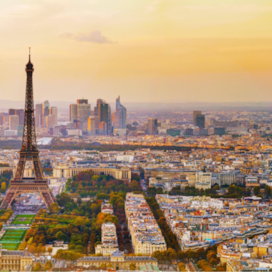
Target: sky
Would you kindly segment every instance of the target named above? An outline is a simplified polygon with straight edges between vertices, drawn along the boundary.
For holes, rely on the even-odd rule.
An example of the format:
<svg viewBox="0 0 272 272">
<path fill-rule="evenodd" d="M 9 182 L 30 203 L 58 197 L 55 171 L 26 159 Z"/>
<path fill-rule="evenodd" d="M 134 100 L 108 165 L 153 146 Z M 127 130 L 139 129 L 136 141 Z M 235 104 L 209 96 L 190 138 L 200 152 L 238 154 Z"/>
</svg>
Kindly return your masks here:
<svg viewBox="0 0 272 272">
<path fill-rule="evenodd" d="M 28 48 L 31 47 L 31 58 L 34 65 L 34 97 L 38 102 L 46 99 L 53 101 L 74 101 L 79 98 L 85 98 L 95 102 L 100 97 L 111 103 L 120 95 L 122 102 L 168 103 L 201 102 L 237 102 L 272 101 L 272 0 L 76 0 L 0 0 L 0 99 L 22 101 L 25 97 L 26 75 L 24 69 L 28 59 Z"/>
</svg>

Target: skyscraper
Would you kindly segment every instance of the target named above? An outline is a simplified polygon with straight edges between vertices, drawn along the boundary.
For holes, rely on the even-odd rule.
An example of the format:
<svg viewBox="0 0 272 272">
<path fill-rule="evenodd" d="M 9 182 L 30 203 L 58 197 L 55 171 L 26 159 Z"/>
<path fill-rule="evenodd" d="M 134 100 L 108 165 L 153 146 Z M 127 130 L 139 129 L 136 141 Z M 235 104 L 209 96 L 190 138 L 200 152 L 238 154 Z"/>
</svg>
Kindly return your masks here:
<svg viewBox="0 0 272 272">
<path fill-rule="evenodd" d="M 17 130 L 19 125 L 19 116 L 17 115 L 10 115 L 9 118 L 9 130 Z"/>
<path fill-rule="evenodd" d="M 111 110 L 110 105 L 105 102 L 104 100 L 100 99 L 98 99 L 97 102 L 97 106 L 95 111 L 96 113 L 99 117 L 99 121 L 101 122 L 105 122 L 106 124 L 106 134 L 110 135 L 112 132 L 112 127 Z M 105 130 L 105 125 L 104 128 Z"/>
<path fill-rule="evenodd" d="M 90 135 L 95 135 L 99 133 L 99 117 L 97 116 L 90 116 L 88 119 L 88 128 L 87 128 L 89 136 Z"/>
<path fill-rule="evenodd" d="M 55 124 L 55 119 L 54 115 L 50 114 L 48 116 L 47 115 L 45 119 L 46 121 L 46 127 L 49 129 L 53 128 Z"/>
<path fill-rule="evenodd" d="M 197 121 L 197 115 L 200 115 L 201 113 L 201 111 L 193 111 L 193 122 L 194 126 L 197 126 L 196 121 L 197 123 L 196 119 Z"/>
<path fill-rule="evenodd" d="M 83 123 L 87 121 L 91 113 L 91 105 L 89 104 L 87 99 L 80 99 L 78 100 L 77 101 L 77 120 Z"/>
<path fill-rule="evenodd" d="M 77 104 L 70 104 L 70 121 L 73 123 L 77 121 Z"/>
<path fill-rule="evenodd" d="M 196 126 L 198 126 L 200 128 L 205 128 L 205 115 L 201 114 L 199 115 L 197 115 L 196 120 Z"/>
<path fill-rule="evenodd" d="M 19 125 L 23 125 L 24 123 L 24 110 L 22 109 L 10 109 L 9 108 L 8 113 L 9 116 L 14 115 L 18 115 L 19 117 Z"/>
<path fill-rule="evenodd" d="M 77 102 L 77 104 L 71 104 L 70 107 L 70 120 L 72 123 L 76 123 L 76 127 L 78 128 L 80 122 L 82 124 L 86 123 L 87 124 L 88 119 L 91 114 L 91 105 L 89 104 L 87 99 L 78 99 Z"/>
<path fill-rule="evenodd" d="M 42 105 L 42 126 L 44 126 L 45 128 L 46 124 L 46 116 L 50 115 L 49 114 L 49 109 L 50 105 L 48 101 L 49 100 L 47 100 L 43 102 Z"/>
<path fill-rule="evenodd" d="M 15 111 L 15 115 L 18 115 L 19 117 L 19 125 L 22 126 L 24 125 L 24 110 L 22 109 L 16 109 Z"/>
<path fill-rule="evenodd" d="M 158 133 L 158 122 L 156 118 L 149 118 L 148 121 L 148 134 L 150 135 L 154 135 Z"/>
<path fill-rule="evenodd" d="M 126 123 L 127 115 L 126 108 L 121 104 L 120 99 L 120 95 L 116 100 L 116 111 L 112 114 L 112 118 L 113 128 L 116 129 L 126 129 Z"/>
<path fill-rule="evenodd" d="M 194 111 L 193 114 L 193 122 L 194 126 L 198 126 L 200 128 L 205 128 L 205 115 L 202 114 L 201 111 Z"/>
<path fill-rule="evenodd" d="M 53 126 L 56 125 L 57 125 L 57 107 L 50 107 L 49 111 L 50 115 L 54 116 L 53 117 Z"/>
<path fill-rule="evenodd" d="M 5 122 L 5 113 L 1 112 L 3 113 L 0 113 L 0 125 L 3 125 Z"/>
<path fill-rule="evenodd" d="M 35 125 L 38 127 L 42 126 L 42 104 L 36 104 L 35 117 Z"/>
<path fill-rule="evenodd" d="M 17 110 L 13 109 L 9 109 L 8 111 L 9 117 L 11 115 L 15 115 L 15 111 Z"/>
</svg>

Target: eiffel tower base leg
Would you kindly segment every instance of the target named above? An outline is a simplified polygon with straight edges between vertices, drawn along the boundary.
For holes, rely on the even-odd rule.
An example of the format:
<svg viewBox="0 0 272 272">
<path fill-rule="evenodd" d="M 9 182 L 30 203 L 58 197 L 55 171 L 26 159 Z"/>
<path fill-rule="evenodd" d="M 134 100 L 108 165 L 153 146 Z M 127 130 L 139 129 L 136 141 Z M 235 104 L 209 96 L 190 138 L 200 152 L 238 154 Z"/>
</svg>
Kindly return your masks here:
<svg viewBox="0 0 272 272">
<path fill-rule="evenodd" d="M 51 192 L 47 183 L 42 184 L 36 183 L 18 183 L 12 182 L 2 203 L 0 207 L 2 209 L 6 209 L 11 208 L 11 205 L 14 199 L 21 194 L 26 193 L 34 193 L 40 196 L 43 200 L 48 210 L 51 204 L 55 202 L 55 199 Z"/>
</svg>

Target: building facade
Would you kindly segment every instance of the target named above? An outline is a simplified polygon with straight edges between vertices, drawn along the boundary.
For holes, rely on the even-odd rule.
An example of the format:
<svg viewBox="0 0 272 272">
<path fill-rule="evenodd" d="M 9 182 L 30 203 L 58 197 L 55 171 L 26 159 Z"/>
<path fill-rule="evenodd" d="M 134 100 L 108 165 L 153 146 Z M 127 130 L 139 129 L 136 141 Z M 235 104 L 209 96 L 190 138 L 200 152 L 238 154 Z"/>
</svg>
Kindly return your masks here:
<svg viewBox="0 0 272 272">
<path fill-rule="evenodd" d="M 106 267 L 111 268 L 117 270 L 130 270 L 132 264 L 134 266 L 136 270 L 140 270 L 142 266 L 149 265 L 157 266 L 158 264 L 157 259 L 147 256 L 124 256 L 124 253 L 117 250 L 109 257 L 96 256 L 84 257 L 77 260 L 77 266 L 80 267 L 90 267 L 99 269 L 100 268 Z"/>
<path fill-rule="evenodd" d="M 36 127 L 38 127 L 42 126 L 42 104 L 36 104 L 35 115 L 35 123 Z"/>
<path fill-rule="evenodd" d="M 117 249 L 118 251 L 118 242 L 117 237 L 115 224 L 110 222 L 108 222 L 102 224 L 101 229 L 102 234 L 101 241 L 102 243 L 97 245 L 95 248 L 95 254 L 101 254 L 104 256 L 111 256 Z"/>
<path fill-rule="evenodd" d="M 156 118 L 149 118 L 148 121 L 148 134 L 150 135 L 154 135 L 158 134 L 158 122 Z"/>
<path fill-rule="evenodd" d="M 207 189 L 211 189 L 211 185 L 212 175 L 211 173 L 202 172 L 198 172 L 197 174 L 195 186 L 197 189 L 201 189 L 205 190 Z"/>
<path fill-rule="evenodd" d="M 33 261 L 33 255 L 26 251 L 12 250 L 8 250 L 2 249 L 2 245 L 0 243 L 0 270 L 11 271 L 30 271 L 32 267 Z"/>
<path fill-rule="evenodd" d="M 9 130 L 17 130 L 17 129 L 19 125 L 19 116 L 17 115 L 10 115 L 9 118 Z"/>
<path fill-rule="evenodd" d="M 72 178 L 75 174 L 76 176 L 79 172 L 88 171 L 92 171 L 94 174 L 99 175 L 103 173 L 106 175 L 110 175 L 117 179 L 126 181 L 127 180 L 131 180 L 131 170 L 127 167 L 122 167 L 118 168 L 114 167 L 96 167 L 92 165 L 86 165 L 83 167 L 76 166 L 72 166 L 67 164 L 59 164 L 53 167 L 53 177 L 56 178 L 62 178 L 60 177 L 68 178 Z"/>
</svg>

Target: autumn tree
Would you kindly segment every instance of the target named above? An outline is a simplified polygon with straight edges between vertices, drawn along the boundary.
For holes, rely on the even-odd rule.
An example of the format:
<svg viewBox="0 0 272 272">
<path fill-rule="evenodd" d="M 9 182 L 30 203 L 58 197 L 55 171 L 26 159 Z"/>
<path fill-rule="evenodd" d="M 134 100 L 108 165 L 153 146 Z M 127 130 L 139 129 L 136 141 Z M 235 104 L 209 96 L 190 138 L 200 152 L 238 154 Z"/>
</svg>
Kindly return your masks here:
<svg viewBox="0 0 272 272">
<path fill-rule="evenodd" d="M 51 254 L 53 250 L 53 248 L 52 247 L 48 247 L 47 250 L 50 255 L 51 255 Z"/>
<path fill-rule="evenodd" d="M 1 193 L 5 193 L 6 189 L 6 184 L 7 183 L 3 182 L 1 184 Z"/>
<path fill-rule="evenodd" d="M 33 271 L 41 271 L 42 269 L 42 267 L 40 263 L 36 263 L 33 269 Z"/>
<path fill-rule="evenodd" d="M 179 262 L 181 263 L 178 263 L 178 270 L 181 271 L 187 271 L 186 268 L 185 264 L 183 262 Z"/>
</svg>

